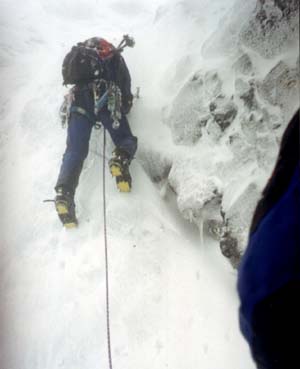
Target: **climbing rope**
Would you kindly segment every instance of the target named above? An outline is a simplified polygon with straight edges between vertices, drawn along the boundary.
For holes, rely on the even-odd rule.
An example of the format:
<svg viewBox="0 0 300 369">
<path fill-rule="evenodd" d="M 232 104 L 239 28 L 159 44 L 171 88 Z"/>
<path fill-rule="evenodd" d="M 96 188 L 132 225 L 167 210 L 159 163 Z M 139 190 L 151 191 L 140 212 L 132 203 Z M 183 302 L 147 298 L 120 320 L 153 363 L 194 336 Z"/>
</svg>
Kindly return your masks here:
<svg viewBox="0 0 300 369">
<path fill-rule="evenodd" d="M 107 334 L 108 357 L 109 365 L 109 369 L 112 369 L 111 342 L 110 333 L 110 320 L 109 297 L 109 289 L 108 256 L 107 233 L 106 209 L 106 198 L 105 175 L 105 169 L 106 165 L 105 161 L 106 141 L 106 136 L 105 129 L 103 129 L 103 208 L 104 230 L 104 234 L 105 254 L 105 258 L 106 280 L 106 312 Z"/>
</svg>

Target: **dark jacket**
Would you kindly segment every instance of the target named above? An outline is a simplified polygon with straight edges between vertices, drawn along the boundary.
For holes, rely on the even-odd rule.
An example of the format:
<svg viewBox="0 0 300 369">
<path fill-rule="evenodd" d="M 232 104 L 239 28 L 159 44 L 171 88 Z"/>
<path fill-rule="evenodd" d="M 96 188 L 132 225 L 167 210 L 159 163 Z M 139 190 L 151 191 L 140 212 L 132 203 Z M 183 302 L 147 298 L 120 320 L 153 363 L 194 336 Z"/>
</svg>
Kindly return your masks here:
<svg viewBox="0 0 300 369">
<path fill-rule="evenodd" d="M 300 211 L 299 115 L 299 110 L 289 124 L 283 136 L 276 166 L 259 202 L 254 215 L 249 236 L 249 242 L 238 271 L 238 289 L 240 300 L 240 327 L 242 332 L 249 344 L 253 357 L 260 369 L 285 369 L 298 367 L 300 362 L 298 347 L 300 326 Z"/>
<path fill-rule="evenodd" d="M 116 55 L 104 62 L 104 66 L 105 70 L 104 75 L 104 79 L 115 82 L 119 87 L 121 91 L 122 95 L 122 104 L 124 108 L 127 108 L 129 104 L 131 108 L 133 96 L 131 92 L 131 79 L 130 74 L 124 59 L 120 54 L 116 54 Z"/>
<path fill-rule="evenodd" d="M 100 97 L 106 92 L 107 84 L 102 83 L 101 79 L 107 82 L 114 82 L 120 89 L 122 97 L 121 106 L 121 113 L 126 114 L 129 112 L 132 106 L 133 96 L 131 92 L 131 79 L 129 71 L 125 62 L 121 54 L 121 50 L 117 50 L 112 44 L 101 38 L 97 37 L 93 37 L 72 47 L 70 51 L 64 58 L 62 69 L 63 80 L 64 85 L 74 84 L 73 90 L 75 99 L 73 101 L 75 106 L 85 110 L 93 120 L 94 104 L 94 82 L 97 82 L 97 92 Z"/>
<path fill-rule="evenodd" d="M 113 45 L 104 40 L 105 44 L 110 46 L 113 55 L 103 59 L 99 56 L 102 66 L 102 75 L 101 77 L 107 81 L 112 81 L 116 83 L 120 89 L 122 94 L 122 102 L 123 110 L 127 113 L 130 109 L 132 104 L 133 96 L 131 92 L 131 79 L 130 74 L 124 59 L 119 52 L 113 52 L 116 50 Z M 87 40 L 80 44 L 93 48 L 97 50 L 99 46 L 101 38 L 99 37 L 94 37 Z"/>
</svg>

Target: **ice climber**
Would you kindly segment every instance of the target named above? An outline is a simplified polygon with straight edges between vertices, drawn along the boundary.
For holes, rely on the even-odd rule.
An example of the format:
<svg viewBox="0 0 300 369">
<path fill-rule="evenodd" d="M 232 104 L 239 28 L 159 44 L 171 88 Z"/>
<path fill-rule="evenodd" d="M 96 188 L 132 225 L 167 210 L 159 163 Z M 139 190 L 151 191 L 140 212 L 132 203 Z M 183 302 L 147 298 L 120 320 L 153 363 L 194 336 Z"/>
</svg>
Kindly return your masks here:
<svg viewBox="0 0 300 369">
<path fill-rule="evenodd" d="M 300 321 L 300 164 L 299 110 L 289 124 L 284 134 L 275 168 L 255 211 L 251 227 L 248 246 L 240 264 L 238 276 L 238 288 L 240 299 L 240 327 L 250 346 L 252 355 L 259 369 L 289 369 L 298 368 L 300 364 L 299 347 Z"/>
<path fill-rule="evenodd" d="M 66 228 L 76 227 L 78 222 L 76 217 L 74 197 L 85 158 L 87 157 L 92 129 L 98 121 L 109 133 L 115 146 L 109 165 L 111 174 L 115 177 L 118 189 L 122 192 L 129 192 L 131 188 L 131 177 L 129 171 L 129 166 L 137 149 L 137 138 L 132 133 L 126 116 L 132 107 L 133 96 L 131 92 L 131 78 L 125 62 L 120 53 L 125 46 L 133 46 L 134 42 L 131 38 L 125 36 L 117 48 L 103 38 L 94 37 L 78 44 L 67 54 L 63 62 L 62 72 L 65 85 L 74 84 L 65 98 L 65 102 L 61 111 L 68 124 L 66 148 L 55 188 L 56 192 L 55 206 L 60 219 Z"/>
</svg>

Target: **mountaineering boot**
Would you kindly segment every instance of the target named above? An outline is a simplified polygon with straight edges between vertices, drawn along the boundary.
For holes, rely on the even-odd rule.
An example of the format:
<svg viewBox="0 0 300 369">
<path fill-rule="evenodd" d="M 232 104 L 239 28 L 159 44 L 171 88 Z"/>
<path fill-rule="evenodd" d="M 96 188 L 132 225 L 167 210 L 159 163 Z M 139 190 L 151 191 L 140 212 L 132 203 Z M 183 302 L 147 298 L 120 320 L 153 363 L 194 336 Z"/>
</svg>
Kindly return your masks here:
<svg viewBox="0 0 300 369">
<path fill-rule="evenodd" d="M 116 183 L 118 188 L 120 192 L 130 192 L 131 190 L 131 185 L 132 181 L 131 176 L 129 172 L 129 163 L 130 165 L 129 155 L 126 151 L 122 149 L 117 148 L 113 151 L 113 155 L 109 162 L 110 171 L 112 176 L 117 178 L 116 179 Z"/>
<path fill-rule="evenodd" d="M 75 205 L 73 197 L 70 192 L 66 191 L 63 187 L 60 187 L 56 189 L 57 194 L 55 198 L 55 204 L 56 210 L 61 221 L 65 228 L 73 228 L 77 227 L 78 223 L 75 212 Z"/>
</svg>

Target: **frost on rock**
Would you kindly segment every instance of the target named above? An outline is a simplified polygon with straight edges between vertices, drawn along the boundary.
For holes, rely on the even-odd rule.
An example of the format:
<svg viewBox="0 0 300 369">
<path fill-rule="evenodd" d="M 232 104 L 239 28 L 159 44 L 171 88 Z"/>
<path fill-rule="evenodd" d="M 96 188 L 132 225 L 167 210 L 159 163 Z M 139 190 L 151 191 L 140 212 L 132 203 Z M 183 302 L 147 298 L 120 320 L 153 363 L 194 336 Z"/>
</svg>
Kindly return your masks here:
<svg viewBox="0 0 300 369">
<path fill-rule="evenodd" d="M 232 238 L 236 239 L 236 249 L 231 251 L 237 254 L 242 254 L 244 245 L 246 244 L 248 235 L 249 228 L 257 201 L 260 196 L 260 190 L 255 182 L 246 183 L 245 189 L 241 185 L 240 181 L 236 180 L 231 183 L 229 183 L 227 189 L 225 190 L 222 204 L 222 210 L 225 215 L 226 232 L 230 235 L 229 245 Z M 223 236 L 222 241 L 226 246 L 226 237 Z"/>
<path fill-rule="evenodd" d="M 259 83 L 254 76 L 249 76 L 238 73 L 233 76 L 235 91 L 234 95 L 230 96 L 226 95 L 222 88 L 223 82 L 218 73 L 212 71 L 207 73 L 199 72 L 182 88 L 174 102 L 168 121 L 174 137 L 178 137 L 174 144 L 183 143 L 190 146 L 190 155 L 186 153 L 174 160 L 168 178 L 169 185 L 177 195 L 177 205 L 184 218 L 194 223 L 202 230 L 219 241 L 221 251 L 230 261 L 232 265 L 236 267 L 246 245 L 247 235 L 251 220 L 251 215 L 260 195 L 259 188 L 248 175 L 252 176 L 270 173 L 279 148 L 279 141 L 285 126 L 283 116 L 279 111 L 276 115 L 272 111 L 272 105 L 267 101 L 262 103 L 258 90 Z M 231 190 L 234 182 L 237 193 L 240 183 L 245 183 L 234 203 L 229 207 L 223 205 L 223 197 L 233 196 Z M 218 160 L 208 153 L 203 154 L 202 145 L 216 149 L 213 154 L 219 155 Z M 227 160 L 223 161 L 225 147 Z M 200 145 L 193 145 L 197 139 Z M 176 111 L 180 111 L 182 115 L 178 113 L 176 118 Z M 197 156 L 198 149 L 202 154 Z"/>
<path fill-rule="evenodd" d="M 299 34 L 299 0 L 290 0 L 286 1 L 274 0 L 258 0 L 255 13 L 249 23 L 244 28 L 241 33 L 241 40 L 246 46 L 252 48 L 266 58 L 271 58 L 285 51 L 291 41 L 295 40 Z"/>
<path fill-rule="evenodd" d="M 283 110 L 287 118 L 288 118 L 294 113 L 297 108 L 299 104 L 299 90 L 300 86 L 299 79 L 299 70 L 295 65 L 295 68 L 290 68 L 287 64 L 280 60 L 276 65 L 266 76 L 263 80 L 259 86 L 259 92 L 262 97 L 268 102 L 273 105 L 278 106 Z"/>
<path fill-rule="evenodd" d="M 251 163 L 255 163 L 256 157 L 256 151 L 254 145 L 248 143 L 244 136 L 240 133 L 235 133 L 229 136 L 227 144 L 232 152 L 233 156 L 232 162 L 229 164 L 232 166 L 238 171 L 243 169 L 247 165 L 251 165 Z"/>
<path fill-rule="evenodd" d="M 211 116 L 209 108 L 209 104 L 211 100 L 219 95 L 221 91 L 222 83 L 218 74 L 215 71 L 204 73 L 200 71 L 194 74 L 194 75 L 182 88 L 172 104 L 171 112 L 167 118 L 167 123 L 171 129 L 174 143 L 185 145 L 192 145 L 196 143 L 202 135 L 202 131 Z"/>
<path fill-rule="evenodd" d="M 243 78 L 237 78 L 235 81 L 235 88 L 237 96 L 242 100 L 245 106 L 246 107 L 250 110 L 254 110 L 258 108 L 258 103 L 256 97 L 255 86 L 255 82 L 253 79 L 249 80 L 249 81 Z"/>
<path fill-rule="evenodd" d="M 234 268 L 237 268 L 242 254 L 239 250 L 238 245 L 238 240 L 228 231 L 227 231 L 221 236 L 220 243 L 220 248 L 223 255 L 230 260 L 231 263 Z"/>
<path fill-rule="evenodd" d="M 199 226 L 204 219 L 219 218 L 220 216 L 220 208 L 222 196 L 221 193 L 220 182 L 216 176 L 207 176 L 203 173 L 199 172 L 199 163 L 197 158 L 186 158 L 186 160 L 178 160 L 174 162 L 168 178 L 169 184 L 177 196 L 177 201 L 178 207 L 184 218 L 191 222 L 195 223 Z"/>
<path fill-rule="evenodd" d="M 282 127 L 279 123 L 275 126 L 271 124 L 270 116 L 267 111 L 263 111 L 258 110 L 249 114 L 243 114 L 240 119 L 241 123 L 241 127 L 244 138 L 248 145 L 250 145 L 255 153 L 255 157 L 258 167 L 265 169 L 266 171 L 271 170 L 271 168 L 274 163 L 274 159 L 276 156 L 279 148 L 277 140 L 277 133 L 276 129 Z"/>
<path fill-rule="evenodd" d="M 236 267 L 245 248 L 253 212 L 260 197 L 261 192 L 272 172 L 278 153 L 280 141 L 284 130 L 299 104 L 299 56 L 295 49 L 299 29 L 297 12 L 299 8 L 298 1 L 261 0 L 242 3 L 238 1 L 227 15 L 217 31 L 205 42 L 202 50 L 204 67 L 197 71 L 190 70 L 192 76 L 179 90 L 173 102 L 166 108 L 167 114 L 165 121 L 170 128 L 175 145 L 186 145 L 175 153 L 167 175 L 168 183 L 176 195 L 178 208 L 184 217 L 198 226 L 201 234 L 210 236 L 219 241 L 221 252 Z"/>
<path fill-rule="evenodd" d="M 145 148 L 140 148 L 138 156 L 139 161 L 147 174 L 153 182 L 157 183 L 162 181 L 167 178 L 170 171 L 172 165 L 172 161 L 170 157 L 163 153 L 148 147 L 143 147 Z"/>
<path fill-rule="evenodd" d="M 237 108 L 236 104 L 231 100 L 233 99 L 229 99 L 223 96 L 219 96 L 210 103 L 209 107 L 212 117 L 213 115 L 214 120 L 220 128 L 223 133 L 227 126 L 228 128 L 235 118 L 237 114 Z"/>
<path fill-rule="evenodd" d="M 252 75 L 254 72 L 253 64 L 249 55 L 245 53 L 238 57 L 238 58 L 233 64 L 233 70 L 237 73 L 235 74 L 247 75 L 245 76 Z"/>
</svg>

